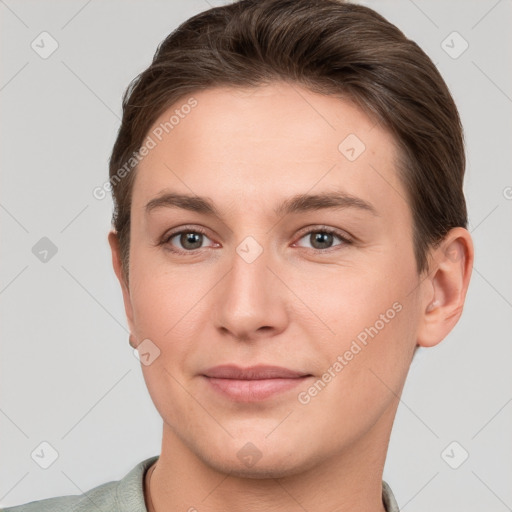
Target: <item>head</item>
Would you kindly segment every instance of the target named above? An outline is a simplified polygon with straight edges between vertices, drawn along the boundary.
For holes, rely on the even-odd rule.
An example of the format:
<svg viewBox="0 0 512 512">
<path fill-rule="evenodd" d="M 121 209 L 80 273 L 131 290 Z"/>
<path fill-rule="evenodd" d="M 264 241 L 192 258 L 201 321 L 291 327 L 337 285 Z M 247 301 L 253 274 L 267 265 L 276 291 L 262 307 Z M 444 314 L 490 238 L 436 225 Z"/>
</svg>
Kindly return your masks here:
<svg viewBox="0 0 512 512">
<path fill-rule="evenodd" d="M 427 55 L 398 29 L 369 8 L 328 0 L 245 0 L 204 12 L 185 22 L 161 43 L 150 66 L 133 81 L 124 96 L 122 122 L 110 161 L 110 176 L 115 206 L 110 240 L 115 271 L 120 281 L 128 320 L 136 345 L 146 340 L 160 355 L 142 369 L 150 393 L 169 433 L 202 461 L 224 470 L 252 476 L 289 474 L 344 452 L 373 433 L 382 440 L 389 434 L 400 392 L 416 347 L 434 345 L 444 339 L 460 317 L 469 280 L 473 253 L 462 186 L 465 166 L 463 135 L 458 112 L 444 81 Z M 227 397 L 212 384 L 210 368 L 225 364 L 286 366 L 302 376 L 291 389 L 261 400 Z M 248 466 L 238 454 L 247 444 L 262 455 L 257 464 Z"/>
</svg>

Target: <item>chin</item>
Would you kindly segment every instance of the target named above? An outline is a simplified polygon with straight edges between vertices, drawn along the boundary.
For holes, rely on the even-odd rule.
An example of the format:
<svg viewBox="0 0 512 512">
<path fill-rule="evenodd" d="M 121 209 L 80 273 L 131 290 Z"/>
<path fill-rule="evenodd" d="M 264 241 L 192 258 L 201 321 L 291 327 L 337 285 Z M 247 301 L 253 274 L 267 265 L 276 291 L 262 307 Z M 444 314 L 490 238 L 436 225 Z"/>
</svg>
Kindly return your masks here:
<svg viewBox="0 0 512 512">
<path fill-rule="evenodd" d="M 217 450 L 209 447 L 208 453 L 195 453 L 204 463 L 216 471 L 239 478 L 262 479 L 271 479 L 287 477 L 299 474 L 312 468 L 316 465 L 316 457 L 312 454 L 305 453 L 303 443 L 298 441 L 295 447 L 291 449 L 267 444 L 260 450 L 250 443 L 246 443 L 241 449 L 233 450 L 234 457 L 229 457 L 230 448 L 225 446 L 221 447 Z"/>
<path fill-rule="evenodd" d="M 281 467 L 277 468 L 268 464 L 269 467 L 257 467 L 249 468 L 237 467 L 222 471 L 224 473 L 228 473 L 230 476 L 240 478 L 260 480 L 269 479 L 277 479 L 292 476 L 302 472 L 302 468 L 296 468 L 294 469 Z"/>
</svg>

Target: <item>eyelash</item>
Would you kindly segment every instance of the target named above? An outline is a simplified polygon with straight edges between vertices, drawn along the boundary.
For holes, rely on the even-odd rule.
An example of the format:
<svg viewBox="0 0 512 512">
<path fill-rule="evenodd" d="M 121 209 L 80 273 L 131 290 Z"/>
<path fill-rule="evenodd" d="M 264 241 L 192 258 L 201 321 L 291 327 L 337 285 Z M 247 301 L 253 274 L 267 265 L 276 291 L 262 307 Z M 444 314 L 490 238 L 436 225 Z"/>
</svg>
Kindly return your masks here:
<svg viewBox="0 0 512 512">
<path fill-rule="evenodd" d="M 315 233 L 324 233 L 336 236 L 342 243 L 338 245 L 324 249 L 317 249 L 304 247 L 304 249 L 318 253 L 328 253 L 337 248 L 352 244 L 355 242 L 345 234 L 333 228 L 319 226 L 302 233 L 298 240 L 300 240 L 306 236 Z M 166 245 L 167 250 L 177 254 L 191 255 L 203 250 L 204 248 L 189 250 L 177 249 L 171 246 L 169 242 L 178 235 L 189 233 L 201 234 L 208 237 L 206 231 L 198 227 L 191 227 L 172 232 L 164 236 L 158 245 Z"/>
</svg>

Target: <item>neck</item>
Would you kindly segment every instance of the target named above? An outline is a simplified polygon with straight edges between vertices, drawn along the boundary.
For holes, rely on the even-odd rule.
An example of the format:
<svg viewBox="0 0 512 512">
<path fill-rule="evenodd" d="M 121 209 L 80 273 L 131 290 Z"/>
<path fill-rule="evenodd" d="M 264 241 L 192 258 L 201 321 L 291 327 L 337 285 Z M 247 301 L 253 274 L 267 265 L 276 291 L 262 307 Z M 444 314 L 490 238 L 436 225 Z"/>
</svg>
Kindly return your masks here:
<svg viewBox="0 0 512 512">
<path fill-rule="evenodd" d="M 360 512 L 386 512 L 382 500 L 382 475 L 391 428 L 395 412 L 394 408 L 381 417 L 379 421 L 367 434 L 351 444 L 349 448 L 300 472 L 276 478 L 245 478 L 219 472 L 195 455 L 174 433 L 164 422 L 162 451 L 151 475 L 151 480 L 148 512 L 169 512 L 180 511 L 223 512 L 227 510 L 244 510 L 252 512 L 281 512 L 301 509 L 305 510 L 346 512 L 356 510 Z"/>
</svg>

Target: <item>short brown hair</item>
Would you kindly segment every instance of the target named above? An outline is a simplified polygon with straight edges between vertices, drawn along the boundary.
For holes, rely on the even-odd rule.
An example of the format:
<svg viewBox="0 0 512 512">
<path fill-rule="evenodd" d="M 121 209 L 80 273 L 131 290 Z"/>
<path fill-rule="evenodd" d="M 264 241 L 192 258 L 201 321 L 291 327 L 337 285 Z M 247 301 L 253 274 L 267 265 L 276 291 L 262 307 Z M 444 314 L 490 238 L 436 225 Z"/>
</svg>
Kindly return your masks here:
<svg viewBox="0 0 512 512">
<path fill-rule="evenodd" d="M 149 130 L 160 115 L 179 100 L 195 92 L 217 86 L 251 87 L 278 81 L 288 81 L 302 86 L 313 92 L 350 99 L 375 121 L 380 123 L 394 135 L 399 151 L 398 173 L 405 188 L 414 223 L 414 249 L 418 273 L 428 269 L 427 255 L 429 248 L 439 243 L 451 228 L 468 225 L 463 186 L 465 163 L 463 132 L 458 112 L 447 86 L 430 58 L 395 26 L 370 8 L 334 0 L 241 0 L 234 3 L 210 9 L 192 17 L 177 28 L 160 44 L 149 67 L 132 81 L 123 97 L 123 117 L 110 160 L 109 171 L 114 203 L 112 222 L 119 239 L 124 276 L 128 279 L 131 198 L 136 166 L 120 180 L 118 172 L 140 147 Z"/>
</svg>

